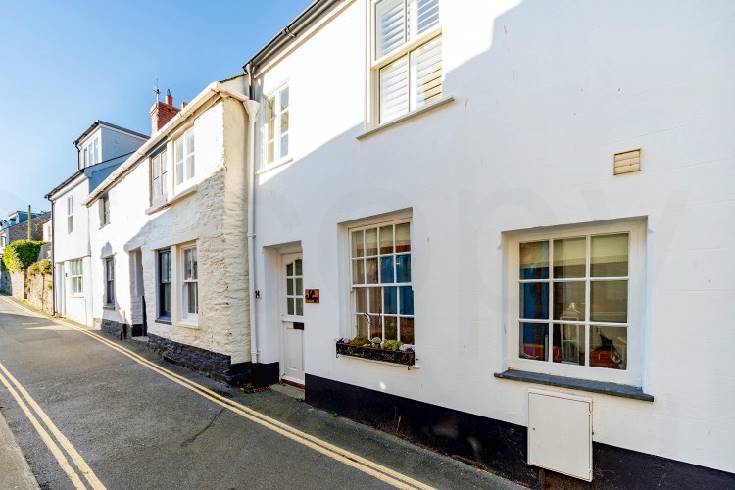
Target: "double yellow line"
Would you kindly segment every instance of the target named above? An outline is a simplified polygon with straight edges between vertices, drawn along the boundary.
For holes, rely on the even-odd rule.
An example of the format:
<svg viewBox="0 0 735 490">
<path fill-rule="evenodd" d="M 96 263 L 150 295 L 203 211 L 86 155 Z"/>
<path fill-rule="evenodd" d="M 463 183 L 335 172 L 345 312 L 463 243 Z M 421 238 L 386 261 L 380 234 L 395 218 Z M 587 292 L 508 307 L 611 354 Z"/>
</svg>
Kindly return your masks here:
<svg viewBox="0 0 735 490">
<path fill-rule="evenodd" d="M 357 469 L 382 481 L 397 488 L 429 490 L 433 488 L 410 477 L 313 436 L 225 397 L 199 384 L 158 365 L 96 333 L 66 321 L 54 320 L 96 340 L 117 351 L 135 362 L 148 368 L 167 378 L 173 382 L 203 397 L 235 414 L 245 418 L 296 442 L 312 449 L 334 460 Z M 22 306 L 17 305 L 36 316 L 36 313 Z"/>
<path fill-rule="evenodd" d="M 88 489 L 75 469 L 68 461 L 66 454 L 68 454 L 74 465 L 86 480 L 90 488 L 94 490 L 102 490 L 106 488 L 69 441 L 18 381 L 7 369 L 4 365 L 0 362 L 0 381 L 8 390 L 52 454 L 63 470 L 71 480 L 75 489 Z"/>
</svg>

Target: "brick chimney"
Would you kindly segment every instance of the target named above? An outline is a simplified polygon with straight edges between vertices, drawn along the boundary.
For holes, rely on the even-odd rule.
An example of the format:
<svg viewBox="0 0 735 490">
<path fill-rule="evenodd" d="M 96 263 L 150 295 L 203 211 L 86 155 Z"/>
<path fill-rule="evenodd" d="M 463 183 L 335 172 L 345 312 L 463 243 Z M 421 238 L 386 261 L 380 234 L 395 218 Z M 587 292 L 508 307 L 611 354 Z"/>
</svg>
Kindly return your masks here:
<svg viewBox="0 0 735 490">
<path fill-rule="evenodd" d="M 157 101 L 152 107 L 150 111 L 152 132 L 153 134 L 159 130 L 175 116 L 180 111 L 173 104 L 173 98 L 169 89 L 165 98 L 165 102 Z"/>
</svg>

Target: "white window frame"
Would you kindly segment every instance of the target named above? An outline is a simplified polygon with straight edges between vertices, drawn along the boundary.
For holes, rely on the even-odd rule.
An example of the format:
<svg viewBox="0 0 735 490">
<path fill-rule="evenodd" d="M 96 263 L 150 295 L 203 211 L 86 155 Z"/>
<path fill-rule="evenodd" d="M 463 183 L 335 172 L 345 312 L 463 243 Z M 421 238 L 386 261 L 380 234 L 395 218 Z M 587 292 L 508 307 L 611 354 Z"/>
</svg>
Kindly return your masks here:
<svg viewBox="0 0 735 490">
<path fill-rule="evenodd" d="M 84 145 L 82 154 L 83 156 L 83 168 L 95 165 L 101 162 L 100 153 L 100 139 L 99 135 L 98 135 L 91 139 Z"/>
<path fill-rule="evenodd" d="M 261 138 L 262 142 L 261 155 L 261 169 L 264 169 L 277 166 L 289 160 L 290 159 L 292 143 L 290 135 L 290 130 L 292 123 L 290 114 L 291 102 L 291 90 L 288 82 L 283 83 L 263 97 L 262 110 L 262 126 Z M 273 127 L 273 157 L 268 159 L 268 147 L 272 139 L 268 137 L 271 124 Z M 284 110 L 281 104 L 281 95 L 284 91 L 288 91 L 288 105 Z M 285 133 L 281 133 L 281 121 L 284 114 L 288 116 L 288 126 Z M 281 139 L 284 135 L 288 138 L 287 149 L 285 153 L 281 154 Z M 269 103 L 269 99 L 273 99 L 273 119 L 269 118 L 270 114 Z"/>
<path fill-rule="evenodd" d="M 179 273 L 176 275 L 180 278 L 178 286 L 180 302 L 179 311 L 179 315 L 181 322 L 192 325 L 198 325 L 199 295 L 199 284 L 198 248 L 196 243 L 185 244 L 178 247 L 178 261 Z M 197 277 L 193 279 L 185 277 L 186 272 L 185 259 L 186 261 L 186 251 L 194 249 L 197 253 Z M 197 313 L 191 313 L 187 312 L 188 304 L 187 290 L 184 286 L 189 283 L 196 283 L 197 287 Z"/>
<path fill-rule="evenodd" d="M 636 219 L 597 224 L 561 226 L 527 232 L 507 232 L 504 237 L 506 280 L 504 290 L 505 320 L 507 363 L 509 368 L 577 378 L 641 386 L 645 331 L 645 304 L 646 224 L 644 220 Z M 524 359 L 519 356 L 519 244 L 523 242 L 546 241 L 592 235 L 618 234 L 629 233 L 628 277 L 627 360 L 626 369 L 583 366 L 553 362 L 553 339 L 549 336 L 546 361 Z M 549 279 L 551 294 L 549 309 L 549 320 L 539 320 L 538 323 L 549 325 L 562 322 L 553 320 L 553 281 L 551 273 Z M 586 265 L 589 277 L 589 251 L 588 247 Z M 589 329 L 586 325 L 586 344 L 589 344 Z M 589 291 L 587 291 L 586 302 L 589 310 Z M 587 320 L 586 324 L 605 324 Z M 587 345 L 585 356 L 589 356 Z M 550 247 L 550 257 L 554 250 Z"/>
<path fill-rule="evenodd" d="M 69 280 L 71 295 L 74 297 L 79 297 L 83 296 L 84 292 L 83 285 L 83 263 L 82 259 L 76 259 L 68 262 L 69 266 Z M 75 271 L 75 264 L 78 264 L 78 271 Z M 77 289 L 74 284 L 78 282 L 79 287 Z"/>
<path fill-rule="evenodd" d="M 104 306 L 110 307 L 115 305 L 115 298 L 116 294 L 115 287 L 115 263 L 114 256 L 111 256 L 103 258 L 104 276 L 105 280 L 104 289 Z M 110 283 L 112 287 L 112 297 L 109 296 L 110 287 Z M 112 271 L 107 267 L 112 266 Z"/>
<path fill-rule="evenodd" d="M 150 201 L 151 205 L 161 204 L 166 202 L 168 198 L 168 177 L 169 173 L 168 164 L 168 155 L 167 148 L 150 157 Z"/>
<path fill-rule="evenodd" d="M 416 304 L 414 268 L 414 240 L 413 219 L 409 216 L 397 216 L 392 218 L 360 222 L 347 228 L 349 249 L 348 255 L 349 259 L 348 268 L 350 299 L 349 315 L 351 328 L 348 336 L 352 337 L 358 335 L 357 314 L 357 288 L 381 288 L 381 304 L 380 308 L 381 328 L 381 338 L 385 340 L 385 316 L 394 316 L 398 318 L 397 335 L 399 341 L 401 334 L 401 318 L 412 318 L 414 323 L 414 346 L 417 325 L 416 320 Z M 392 226 L 394 248 L 392 253 L 381 254 L 379 231 L 376 235 L 377 243 L 377 255 L 368 255 L 365 247 L 363 257 L 353 257 L 353 233 L 371 229 L 379 229 L 387 226 Z M 393 282 L 382 283 L 380 257 L 393 256 L 393 273 L 397 274 L 397 256 L 410 255 L 411 282 L 395 282 L 395 276 Z M 369 258 L 378 258 L 377 265 L 378 283 L 367 283 L 367 269 L 364 270 L 366 284 L 355 285 L 353 275 L 353 261 Z M 409 225 L 410 248 L 409 252 L 399 252 L 395 251 L 396 226 L 405 223 Z M 411 287 L 413 299 L 413 315 L 400 314 L 400 287 Z M 396 287 L 396 314 L 385 314 L 385 287 Z M 366 305 L 369 310 L 369 297 L 366 296 Z M 370 328 L 368 324 L 368 335 Z"/>
<path fill-rule="evenodd" d="M 66 201 L 67 203 L 67 233 L 69 234 L 73 233 L 74 229 L 74 196 L 69 196 Z"/>
<path fill-rule="evenodd" d="M 368 5 L 369 30 L 368 35 L 368 101 L 367 120 L 369 129 L 385 125 L 434 105 L 446 98 L 443 85 L 445 80 L 442 29 L 442 8 L 440 0 L 439 5 L 440 12 L 438 24 L 413 37 L 411 32 L 406 30 L 407 39 L 403 44 L 383 56 L 377 57 L 377 40 L 376 31 L 377 27 L 376 10 L 379 3 L 385 0 L 369 0 Z M 437 101 L 416 109 L 415 94 L 412 81 L 411 54 L 423 46 L 438 38 L 442 47 L 442 93 Z M 409 107 L 408 111 L 389 120 L 381 120 L 380 113 L 380 71 L 392 63 L 403 57 L 407 57 L 409 65 L 408 83 L 409 87 Z M 415 0 L 405 0 L 407 10 L 413 10 Z"/>
<path fill-rule="evenodd" d="M 156 321 L 163 320 L 167 322 L 171 322 L 174 311 L 174 293 L 173 289 L 174 281 L 174 252 L 171 247 L 155 250 L 156 270 Z M 168 315 L 162 315 L 162 299 L 163 294 L 162 289 L 163 284 L 168 284 L 168 296 L 169 310 Z M 162 275 L 162 262 L 161 258 L 165 253 L 168 257 L 168 276 L 167 281 L 164 281 Z"/>
<path fill-rule="evenodd" d="M 181 133 L 173 140 L 173 166 L 175 182 L 176 186 L 182 185 L 196 176 L 196 137 L 193 125 Z M 191 149 L 187 143 L 190 138 L 192 142 Z"/>
<path fill-rule="evenodd" d="M 105 194 L 98 200 L 99 206 L 99 210 L 100 228 L 105 226 L 110 223 L 110 205 L 109 194 Z"/>
</svg>

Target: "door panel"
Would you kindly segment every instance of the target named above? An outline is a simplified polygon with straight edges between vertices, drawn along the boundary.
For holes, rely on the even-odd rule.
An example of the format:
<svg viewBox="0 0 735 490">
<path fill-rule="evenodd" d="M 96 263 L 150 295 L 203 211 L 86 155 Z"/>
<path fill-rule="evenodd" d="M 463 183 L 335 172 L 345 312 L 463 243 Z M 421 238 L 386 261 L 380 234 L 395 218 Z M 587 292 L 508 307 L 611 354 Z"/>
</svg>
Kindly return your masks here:
<svg viewBox="0 0 735 490">
<path fill-rule="evenodd" d="M 304 385 L 304 334 L 305 328 L 303 314 L 304 301 L 303 274 L 303 260 L 301 254 L 282 255 L 282 267 L 281 324 L 281 375 L 282 379 Z"/>
</svg>

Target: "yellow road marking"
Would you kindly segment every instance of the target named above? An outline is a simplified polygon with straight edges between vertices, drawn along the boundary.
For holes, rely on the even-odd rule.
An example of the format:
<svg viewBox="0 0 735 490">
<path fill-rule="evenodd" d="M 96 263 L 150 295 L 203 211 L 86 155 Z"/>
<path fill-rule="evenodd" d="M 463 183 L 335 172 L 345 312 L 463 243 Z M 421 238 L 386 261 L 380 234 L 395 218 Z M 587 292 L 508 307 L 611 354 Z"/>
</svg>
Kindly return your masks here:
<svg viewBox="0 0 735 490">
<path fill-rule="evenodd" d="M 88 482 L 92 489 L 97 490 L 103 490 L 106 488 L 97 477 L 93 471 L 79 454 L 68 439 L 45 413 L 20 383 L 7 369 L 1 362 L 0 369 L 10 381 L 14 384 L 17 389 L 41 420 L 48 428 L 56 439 L 71 458 L 73 463 L 79 470 Z"/>
<path fill-rule="evenodd" d="M 134 352 L 111 341 L 104 337 L 89 330 L 63 320 L 53 319 L 58 323 L 66 325 L 100 342 L 117 351 L 136 362 L 160 374 L 187 389 L 237 414 L 346 465 L 353 467 L 397 488 L 431 490 L 432 487 L 392 469 L 369 460 L 270 417 L 234 401 L 224 397 L 206 387 L 177 374 L 146 359 Z M 34 315 L 39 314 L 23 306 L 13 303 Z"/>
<path fill-rule="evenodd" d="M 82 481 L 68 461 L 63 452 L 38 420 L 30 410 L 19 394 L 2 374 L 0 374 L 0 382 L 6 387 L 34 428 L 40 437 L 60 466 L 70 479 L 75 489 L 87 490 Z"/>
</svg>

